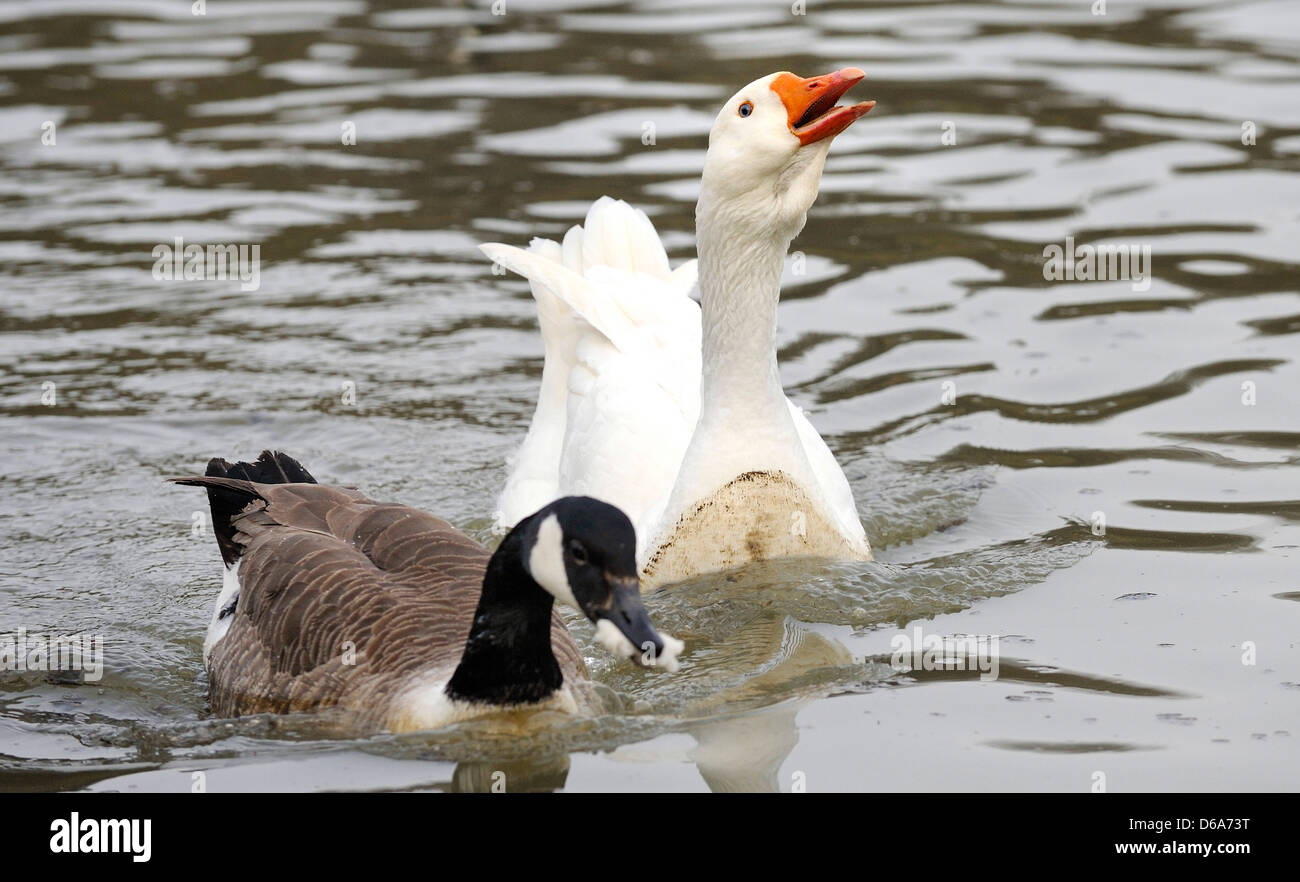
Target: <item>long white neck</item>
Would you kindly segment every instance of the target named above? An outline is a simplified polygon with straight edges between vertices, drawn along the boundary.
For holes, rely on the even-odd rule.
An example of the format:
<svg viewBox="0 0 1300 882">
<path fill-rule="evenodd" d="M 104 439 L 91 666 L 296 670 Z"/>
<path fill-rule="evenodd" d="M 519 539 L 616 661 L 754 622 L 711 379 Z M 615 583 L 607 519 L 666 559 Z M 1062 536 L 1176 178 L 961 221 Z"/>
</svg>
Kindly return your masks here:
<svg viewBox="0 0 1300 882">
<path fill-rule="evenodd" d="M 702 368 L 700 414 L 659 525 L 668 530 L 689 507 L 745 472 L 779 470 L 805 482 L 813 480 L 779 378 L 775 345 L 777 312 L 783 263 L 787 247 L 802 224 L 779 224 L 756 203 L 713 198 L 707 175 L 697 212 L 697 242 L 702 320 Z"/>
<path fill-rule="evenodd" d="M 808 461 L 779 378 L 775 343 L 780 284 L 786 248 L 803 223 L 780 225 L 773 218 L 742 203 L 711 201 L 707 184 L 697 209 L 697 243 L 702 326 L 702 364 L 700 414 L 664 509 L 655 512 L 647 533 L 655 537 L 645 548 L 650 553 L 671 537 L 681 516 L 743 474 L 754 472 L 781 472 L 803 487 L 813 488 L 817 481 Z"/>
<path fill-rule="evenodd" d="M 702 348 L 701 423 L 709 427 L 725 420 L 728 431 L 743 431 L 752 422 L 764 427 L 785 418 L 786 405 L 777 366 L 776 345 L 777 310 L 784 259 L 791 237 L 774 230 L 761 219 L 709 202 L 704 196 L 697 213 L 697 240 L 702 319 Z"/>
</svg>

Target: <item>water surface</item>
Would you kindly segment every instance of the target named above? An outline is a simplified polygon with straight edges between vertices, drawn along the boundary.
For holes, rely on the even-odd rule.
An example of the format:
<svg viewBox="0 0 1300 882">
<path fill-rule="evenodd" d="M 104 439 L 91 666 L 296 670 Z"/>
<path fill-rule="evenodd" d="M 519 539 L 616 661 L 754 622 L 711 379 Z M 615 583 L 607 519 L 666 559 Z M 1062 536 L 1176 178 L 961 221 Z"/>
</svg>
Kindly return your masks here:
<svg viewBox="0 0 1300 882">
<path fill-rule="evenodd" d="M 511 789 L 1092 790 L 1102 772 L 1108 790 L 1295 789 L 1300 785 L 1300 337 L 1300 23 L 1294 3 L 1131 0 L 1094 16 L 1089 2 L 813 3 L 799 16 L 785 2 L 509 0 L 503 17 L 483 2 L 435 8 L 377 0 L 221 0 L 199 18 L 180 0 L 46 0 L 0 4 L 0 631 L 103 634 L 107 671 L 97 684 L 31 673 L 0 676 L 0 789 L 188 790 L 200 770 L 209 789 L 485 789 L 502 770 Z M 630 669 L 601 656 L 585 623 L 574 623 L 610 711 L 596 719 L 561 721 L 522 741 L 477 724 L 423 736 L 354 738 L 315 718 L 213 719 L 206 707 L 200 643 L 219 583 L 216 543 L 190 531 L 203 497 L 160 479 L 273 446 L 295 454 L 320 478 L 435 511 L 484 539 L 507 456 L 527 429 L 540 376 L 541 344 L 525 283 L 493 274 L 473 245 L 559 235 L 602 193 L 626 199 L 650 213 L 677 263 L 693 256 L 693 209 L 708 128 L 719 104 L 740 85 L 779 68 L 809 74 L 860 65 L 878 109 L 835 141 L 819 200 L 795 246 L 779 316 L 782 378 L 844 464 L 879 560 L 867 565 L 765 564 L 649 597 L 652 614 L 690 646 L 679 677 Z M 927 633 L 1001 635 L 1000 677 L 892 668 L 891 638 L 919 624 Z M 154 281 L 152 249 L 179 236 L 192 243 L 258 243 L 261 283 Z M 1151 247 L 1151 282 L 1045 280 L 1043 248 L 1066 240 Z"/>
</svg>

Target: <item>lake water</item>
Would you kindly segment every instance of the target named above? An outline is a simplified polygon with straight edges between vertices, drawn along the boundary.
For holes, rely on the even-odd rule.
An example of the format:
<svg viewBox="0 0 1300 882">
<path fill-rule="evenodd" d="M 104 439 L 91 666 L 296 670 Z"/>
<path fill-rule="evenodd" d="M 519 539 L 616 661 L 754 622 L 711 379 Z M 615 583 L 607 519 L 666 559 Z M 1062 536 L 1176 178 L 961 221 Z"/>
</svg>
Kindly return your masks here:
<svg viewBox="0 0 1300 882">
<path fill-rule="evenodd" d="M 486 789 L 503 770 L 510 790 L 1295 790 L 1300 782 L 1300 6 L 1286 1 L 1114 0 L 1101 16 L 1084 0 L 869 5 L 811 0 L 800 15 L 786 2 L 505 2 L 432 7 L 365 0 L 210 0 L 202 17 L 181 0 L 9 0 L 0 18 L 0 632 L 103 635 L 105 672 L 97 683 L 33 672 L 0 675 L 0 789 L 189 790 L 201 770 L 208 789 Z M 782 378 L 846 467 L 878 561 L 869 565 L 759 565 L 648 596 L 657 623 L 689 644 L 681 675 L 632 669 L 603 657 L 584 622 L 573 626 L 617 713 L 556 724 L 522 741 L 477 724 L 421 736 L 353 738 L 312 717 L 216 720 L 207 711 L 200 644 L 220 581 L 216 543 L 191 529 L 203 495 L 161 479 L 273 446 L 298 456 L 318 478 L 435 511 L 484 540 L 507 457 L 527 429 L 541 372 L 541 343 L 525 282 L 493 274 L 474 244 L 560 235 L 602 193 L 626 199 L 650 213 L 677 263 L 693 256 L 693 211 L 707 130 L 720 103 L 750 79 L 786 68 L 808 77 L 850 64 L 868 72 L 854 95 L 880 104 L 834 143 L 820 195 L 791 258 L 779 316 Z M 260 283 L 155 281 L 153 248 L 183 242 L 258 244 Z M 998 635 L 998 677 L 953 670 L 898 671 L 890 653 L 919 626 L 923 635 Z M 1151 249 L 1147 281 L 1045 279 L 1044 248 L 1067 241 Z"/>
</svg>

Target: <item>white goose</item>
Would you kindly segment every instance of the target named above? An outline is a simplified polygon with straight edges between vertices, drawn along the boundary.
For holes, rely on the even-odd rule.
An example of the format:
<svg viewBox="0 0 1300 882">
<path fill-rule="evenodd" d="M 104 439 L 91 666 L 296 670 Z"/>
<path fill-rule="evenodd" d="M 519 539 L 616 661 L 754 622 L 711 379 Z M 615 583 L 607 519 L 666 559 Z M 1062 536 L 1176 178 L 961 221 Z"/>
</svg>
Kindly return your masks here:
<svg viewBox="0 0 1300 882">
<path fill-rule="evenodd" d="M 837 100 L 865 75 L 854 67 L 806 80 L 784 71 L 755 80 L 726 102 L 711 129 L 696 217 L 700 305 L 689 297 L 698 270 L 694 260 L 671 272 L 663 245 L 646 215 L 606 196 L 592 205 L 583 227 L 570 228 L 562 244 L 535 238 L 527 251 L 497 243 L 480 246 L 492 260 L 528 278 L 538 307 L 545 348 L 542 388 L 529 433 L 512 464 L 496 517 L 503 530 L 559 495 L 587 494 L 622 508 L 636 525 L 643 585 L 663 584 L 761 559 L 798 556 L 869 560 L 872 554 L 846 478 L 821 436 L 781 389 L 775 350 L 776 315 L 784 256 L 815 198 L 831 140 L 874 106 L 874 101 L 836 107 Z"/>
</svg>

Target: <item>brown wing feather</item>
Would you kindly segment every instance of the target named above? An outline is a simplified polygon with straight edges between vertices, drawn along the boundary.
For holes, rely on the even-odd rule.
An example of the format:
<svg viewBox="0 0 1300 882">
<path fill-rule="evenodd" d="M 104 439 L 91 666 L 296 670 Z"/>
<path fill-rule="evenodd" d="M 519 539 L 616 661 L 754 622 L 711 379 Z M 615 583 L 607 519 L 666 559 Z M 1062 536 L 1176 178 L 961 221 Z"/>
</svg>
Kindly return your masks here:
<svg viewBox="0 0 1300 882">
<path fill-rule="evenodd" d="M 373 502 L 357 492 L 315 484 L 250 485 L 259 497 L 234 520 L 243 554 L 240 559 L 240 594 L 231 628 L 213 649 L 209 662 L 212 707 L 220 716 L 309 710 L 339 705 L 351 709 L 362 723 L 381 728 L 391 714 L 393 698 L 422 677 L 447 676 L 459 661 L 477 604 L 490 552 L 442 519 L 407 506 Z M 567 681 L 587 676 L 581 654 L 557 613 L 552 614 L 552 646 Z M 342 663 L 349 644 L 355 648 L 355 665 Z"/>
</svg>

